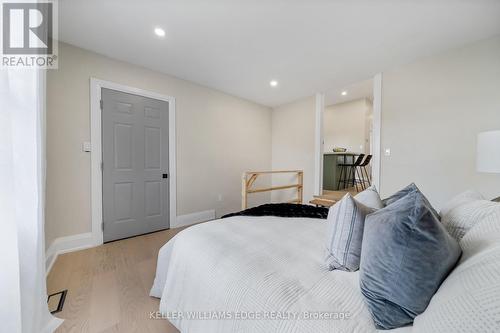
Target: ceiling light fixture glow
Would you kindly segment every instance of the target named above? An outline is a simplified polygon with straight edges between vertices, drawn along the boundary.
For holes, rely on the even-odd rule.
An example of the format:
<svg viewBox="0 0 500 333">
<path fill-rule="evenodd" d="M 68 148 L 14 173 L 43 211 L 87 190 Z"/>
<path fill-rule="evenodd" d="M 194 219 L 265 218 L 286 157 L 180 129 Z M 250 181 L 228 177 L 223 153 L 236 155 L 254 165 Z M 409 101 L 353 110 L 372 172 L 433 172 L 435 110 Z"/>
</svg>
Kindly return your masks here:
<svg viewBox="0 0 500 333">
<path fill-rule="evenodd" d="M 165 30 L 159 27 L 156 27 L 154 30 L 154 32 L 157 36 L 162 37 L 164 37 L 166 33 L 165 34 Z"/>
<path fill-rule="evenodd" d="M 279 83 L 275 80 L 271 80 L 269 84 L 270 84 L 271 87 L 276 87 L 278 84 Z"/>
<path fill-rule="evenodd" d="M 346 96 L 347 95 L 347 91 L 342 91 L 341 94 L 342 96 Z"/>
</svg>

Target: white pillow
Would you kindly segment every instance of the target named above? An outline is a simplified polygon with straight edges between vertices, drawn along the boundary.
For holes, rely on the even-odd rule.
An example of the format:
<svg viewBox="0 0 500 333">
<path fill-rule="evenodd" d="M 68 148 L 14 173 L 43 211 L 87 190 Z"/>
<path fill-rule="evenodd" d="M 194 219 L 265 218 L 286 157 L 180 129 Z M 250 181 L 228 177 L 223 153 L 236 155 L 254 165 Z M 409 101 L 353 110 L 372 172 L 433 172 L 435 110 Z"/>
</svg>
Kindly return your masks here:
<svg viewBox="0 0 500 333">
<path fill-rule="evenodd" d="M 480 213 L 475 214 L 475 223 L 461 239 L 459 243 L 463 251 L 462 257 L 459 261 L 463 262 L 467 260 L 471 257 L 483 252 L 492 247 L 500 247 L 500 203 L 485 201 L 481 201 L 481 204 L 477 203 L 476 207 L 481 206 Z"/>
<path fill-rule="evenodd" d="M 456 207 L 472 201 L 479 200 L 485 200 L 485 198 L 478 191 L 472 190 L 468 190 L 464 192 L 457 195 L 450 200 L 442 207 L 440 212 L 440 216 L 443 217 L 447 214 L 454 208 Z"/>
<path fill-rule="evenodd" d="M 498 268 L 500 264 L 500 246 L 472 258 L 462 265 L 468 267 L 457 267 L 446 279 L 433 297 L 425 312 L 415 318 L 412 332 L 417 333 L 480 332 L 500 332 L 500 314 L 498 310 L 500 306 L 500 282 Z"/>
<path fill-rule="evenodd" d="M 475 200 L 460 205 L 453 208 L 443 216 L 442 215 L 441 221 L 451 235 L 459 241 L 460 241 L 469 230 L 480 221 L 491 214 L 492 212 L 499 204 L 488 200 Z"/>
<path fill-rule="evenodd" d="M 373 185 L 361 192 L 354 196 L 354 199 L 359 202 L 368 207 L 376 209 L 380 209 L 384 207 L 383 203 L 377 190 L 375 186 Z"/>
<path fill-rule="evenodd" d="M 479 332 L 500 332 L 500 216 L 500 204 L 491 202 L 487 205 L 483 200 L 472 204 L 478 210 L 484 211 L 474 213 L 475 223 L 459 243 L 464 252 L 458 265 L 445 280 L 431 300 L 425 312 L 415 318 L 412 333 Z"/>
</svg>

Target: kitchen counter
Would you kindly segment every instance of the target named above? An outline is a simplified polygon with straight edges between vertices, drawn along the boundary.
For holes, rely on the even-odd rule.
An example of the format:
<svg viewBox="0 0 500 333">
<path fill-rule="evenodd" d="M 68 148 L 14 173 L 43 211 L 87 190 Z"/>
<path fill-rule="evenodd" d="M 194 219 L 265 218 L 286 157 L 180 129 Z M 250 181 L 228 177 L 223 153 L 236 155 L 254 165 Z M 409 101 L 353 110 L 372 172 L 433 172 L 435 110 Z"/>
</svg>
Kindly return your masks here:
<svg viewBox="0 0 500 333">
<path fill-rule="evenodd" d="M 352 152 L 346 151 L 348 152 L 325 152 L 324 155 L 339 155 L 356 156 L 361 154 L 356 152 Z"/>
</svg>

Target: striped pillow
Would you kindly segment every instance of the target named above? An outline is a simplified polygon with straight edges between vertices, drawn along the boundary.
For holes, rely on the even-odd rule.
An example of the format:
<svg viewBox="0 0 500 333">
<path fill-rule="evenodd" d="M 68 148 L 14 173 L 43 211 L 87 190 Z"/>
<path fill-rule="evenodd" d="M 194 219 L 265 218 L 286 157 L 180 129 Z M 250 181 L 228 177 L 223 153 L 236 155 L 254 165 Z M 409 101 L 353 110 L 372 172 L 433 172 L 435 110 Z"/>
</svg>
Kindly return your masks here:
<svg viewBox="0 0 500 333">
<path fill-rule="evenodd" d="M 338 269 L 346 271 L 355 271 L 359 269 L 362 239 L 363 234 L 365 217 L 377 209 L 366 206 L 354 198 L 350 194 L 346 194 L 340 201 L 330 208 L 327 220 L 328 229 L 327 232 L 326 257 L 326 262 L 329 270 L 333 270 Z M 378 192 L 374 192 L 378 197 Z"/>
</svg>

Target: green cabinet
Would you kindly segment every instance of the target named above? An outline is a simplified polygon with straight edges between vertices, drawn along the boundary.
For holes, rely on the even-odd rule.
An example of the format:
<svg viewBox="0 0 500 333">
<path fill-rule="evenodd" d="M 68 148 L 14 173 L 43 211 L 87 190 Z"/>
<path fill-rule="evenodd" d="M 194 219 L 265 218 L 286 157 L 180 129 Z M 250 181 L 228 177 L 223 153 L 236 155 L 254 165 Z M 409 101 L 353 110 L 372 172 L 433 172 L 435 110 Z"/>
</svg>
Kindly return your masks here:
<svg viewBox="0 0 500 333">
<path fill-rule="evenodd" d="M 325 153 L 323 156 L 323 190 L 327 190 L 334 191 L 339 189 L 337 187 L 340 175 L 340 167 L 337 165 L 344 163 L 353 163 L 353 159 L 357 155 L 353 153 Z"/>
</svg>

